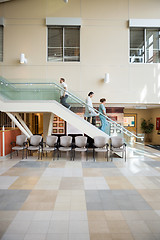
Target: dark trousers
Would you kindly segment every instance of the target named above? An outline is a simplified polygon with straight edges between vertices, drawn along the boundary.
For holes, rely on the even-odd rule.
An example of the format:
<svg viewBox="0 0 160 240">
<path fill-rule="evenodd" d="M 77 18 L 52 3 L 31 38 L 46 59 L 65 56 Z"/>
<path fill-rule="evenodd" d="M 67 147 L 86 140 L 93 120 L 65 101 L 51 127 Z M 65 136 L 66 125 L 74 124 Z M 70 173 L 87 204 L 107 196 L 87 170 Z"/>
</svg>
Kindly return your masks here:
<svg viewBox="0 0 160 240">
<path fill-rule="evenodd" d="M 68 95 L 64 95 L 66 96 L 62 96 L 60 100 L 61 104 L 67 108 L 71 107 L 70 106 L 67 102 L 66 104 L 66 101 L 68 97 Z"/>
<path fill-rule="evenodd" d="M 96 125 L 96 116 L 92 116 L 92 125 Z M 90 122 L 91 117 L 87 117 L 87 121 Z"/>
</svg>

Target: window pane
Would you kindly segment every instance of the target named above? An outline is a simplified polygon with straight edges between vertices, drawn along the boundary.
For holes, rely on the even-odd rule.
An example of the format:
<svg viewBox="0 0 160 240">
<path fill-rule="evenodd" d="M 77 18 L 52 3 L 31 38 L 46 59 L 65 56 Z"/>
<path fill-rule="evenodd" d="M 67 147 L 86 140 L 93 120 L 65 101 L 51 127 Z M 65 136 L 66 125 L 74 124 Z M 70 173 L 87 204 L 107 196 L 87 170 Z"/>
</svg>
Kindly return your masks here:
<svg viewBox="0 0 160 240">
<path fill-rule="evenodd" d="M 61 28 L 48 28 L 48 47 L 63 47 L 63 29 Z"/>
<path fill-rule="evenodd" d="M 66 27 L 65 30 L 65 47 L 79 47 L 80 45 L 80 36 L 79 31 L 80 33 L 79 27 L 77 28 L 70 28 Z"/>
<path fill-rule="evenodd" d="M 7 127 L 12 127 L 12 121 L 8 116 L 6 113 L 0 111 L 0 127 L 4 127 L 2 126 Z"/>
<path fill-rule="evenodd" d="M 63 29 L 61 28 L 48 28 L 48 61 L 63 61 Z"/>
<path fill-rule="evenodd" d="M 63 49 L 61 48 L 48 48 L 48 61 L 63 61 Z"/>
<path fill-rule="evenodd" d="M 144 63 L 144 51 L 145 53 L 144 48 L 144 30 L 142 29 L 136 29 L 132 28 L 134 29 L 130 29 L 130 62 L 133 63 Z"/>
<path fill-rule="evenodd" d="M 49 27 L 48 30 L 48 61 L 80 61 L 80 28 L 78 27 Z M 64 35 L 64 39 L 63 37 Z M 63 52 L 64 50 L 64 54 Z"/>
<path fill-rule="evenodd" d="M 4 61 L 3 60 L 3 26 L 0 26 L 0 62 Z"/>
<path fill-rule="evenodd" d="M 146 62 L 149 63 L 158 63 L 160 62 L 159 49 L 159 37 L 160 33 L 158 29 L 147 29 L 146 32 Z"/>
<path fill-rule="evenodd" d="M 80 55 L 79 48 L 65 48 L 64 51 L 64 61 L 80 61 Z"/>
<path fill-rule="evenodd" d="M 79 27 L 75 28 L 70 28 L 68 27 L 64 29 L 64 61 L 80 61 L 80 29 Z"/>
</svg>

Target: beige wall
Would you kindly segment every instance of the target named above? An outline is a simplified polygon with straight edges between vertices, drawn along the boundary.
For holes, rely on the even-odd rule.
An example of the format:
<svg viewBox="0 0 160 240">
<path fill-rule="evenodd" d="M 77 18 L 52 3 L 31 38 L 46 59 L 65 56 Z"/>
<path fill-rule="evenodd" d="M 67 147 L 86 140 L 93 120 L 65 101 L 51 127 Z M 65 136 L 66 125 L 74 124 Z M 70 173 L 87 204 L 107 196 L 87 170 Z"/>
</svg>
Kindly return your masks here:
<svg viewBox="0 0 160 240">
<path fill-rule="evenodd" d="M 43 140 L 46 141 L 46 137 L 48 134 L 48 128 L 50 119 L 50 115 L 52 114 L 48 113 L 43 113 Z"/>
<path fill-rule="evenodd" d="M 160 117 L 160 109 L 145 109 L 147 110 L 143 109 L 144 110 L 140 109 L 124 109 L 124 113 L 133 113 L 137 114 L 137 133 L 142 133 L 141 126 L 142 119 L 148 120 L 151 119 L 151 121 L 154 125 L 154 129 L 152 135 L 151 134 L 152 143 L 155 144 L 159 144 L 160 146 L 160 135 L 157 134 L 158 131 L 156 129 L 156 118 L 159 117 Z"/>
<path fill-rule="evenodd" d="M 106 97 L 109 103 L 160 103 L 160 81 L 159 83 L 160 68 L 160 64 L 136 64 L 132 65 L 128 63 L 129 32 L 128 23 L 129 18 L 160 18 L 160 1 L 154 0 L 69 0 L 69 4 L 65 4 L 63 0 L 15 0 L 13 1 L 0 4 L 0 16 L 5 17 L 4 38 L 4 62 L 0 64 L 0 75 L 10 80 L 19 81 L 51 81 L 58 82 L 58 79 L 62 76 L 66 78 L 70 89 L 79 92 L 83 97 L 87 95 L 88 91 L 92 90 L 96 93 L 93 101 L 98 102 L 100 97 Z M 82 17 L 81 40 L 81 63 L 50 63 L 46 62 L 47 54 L 46 48 L 47 42 L 47 35 L 45 21 L 46 17 Z M 18 63 L 19 57 L 23 51 L 28 59 L 28 64 L 23 66 Z M 104 84 L 102 80 L 107 71 L 110 75 L 110 84 Z"/>
</svg>

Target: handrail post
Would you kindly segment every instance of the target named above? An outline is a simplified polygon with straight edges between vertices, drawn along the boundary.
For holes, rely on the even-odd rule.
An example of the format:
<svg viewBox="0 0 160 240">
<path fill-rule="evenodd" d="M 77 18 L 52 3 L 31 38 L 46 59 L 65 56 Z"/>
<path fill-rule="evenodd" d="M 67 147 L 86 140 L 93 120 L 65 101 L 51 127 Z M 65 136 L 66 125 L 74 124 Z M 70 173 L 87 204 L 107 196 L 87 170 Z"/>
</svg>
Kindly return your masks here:
<svg viewBox="0 0 160 240">
<path fill-rule="evenodd" d="M 2 155 L 4 158 L 5 154 L 5 128 L 3 124 L 2 131 Z"/>
</svg>

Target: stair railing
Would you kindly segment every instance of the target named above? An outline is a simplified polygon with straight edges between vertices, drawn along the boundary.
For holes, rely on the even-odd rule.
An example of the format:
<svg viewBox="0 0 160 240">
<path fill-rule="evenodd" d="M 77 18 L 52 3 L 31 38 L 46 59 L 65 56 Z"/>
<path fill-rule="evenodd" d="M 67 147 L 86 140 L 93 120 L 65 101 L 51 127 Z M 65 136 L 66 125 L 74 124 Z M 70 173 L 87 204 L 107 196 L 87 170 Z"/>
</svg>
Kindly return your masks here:
<svg viewBox="0 0 160 240">
<path fill-rule="evenodd" d="M 126 128 L 114 121 L 112 119 L 98 111 L 98 110 L 92 107 L 91 107 L 85 102 L 78 97 L 76 96 L 72 93 L 70 91 L 66 91 L 70 97 L 74 100 L 75 100 L 80 104 L 83 106 L 88 107 L 91 109 L 92 109 L 99 115 L 101 115 L 106 118 L 106 119 L 109 123 L 114 124 L 114 127 L 115 125 L 117 129 L 121 131 L 125 134 L 130 137 L 136 137 L 134 138 L 139 139 L 143 140 L 145 138 L 141 136 L 138 136 L 130 131 L 126 129 Z M 13 83 L 6 81 L 3 77 L 3 80 L 1 77 L 1 82 L 7 86 L 9 85 L 14 88 L 14 91 L 16 87 L 13 85 L 26 85 L 30 84 L 35 85 L 41 84 L 42 85 L 52 85 L 56 86 L 59 90 L 64 90 L 64 88 L 53 82 L 45 83 L 24 83 L 26 82 L 20 83 Z"/>
</svg>

